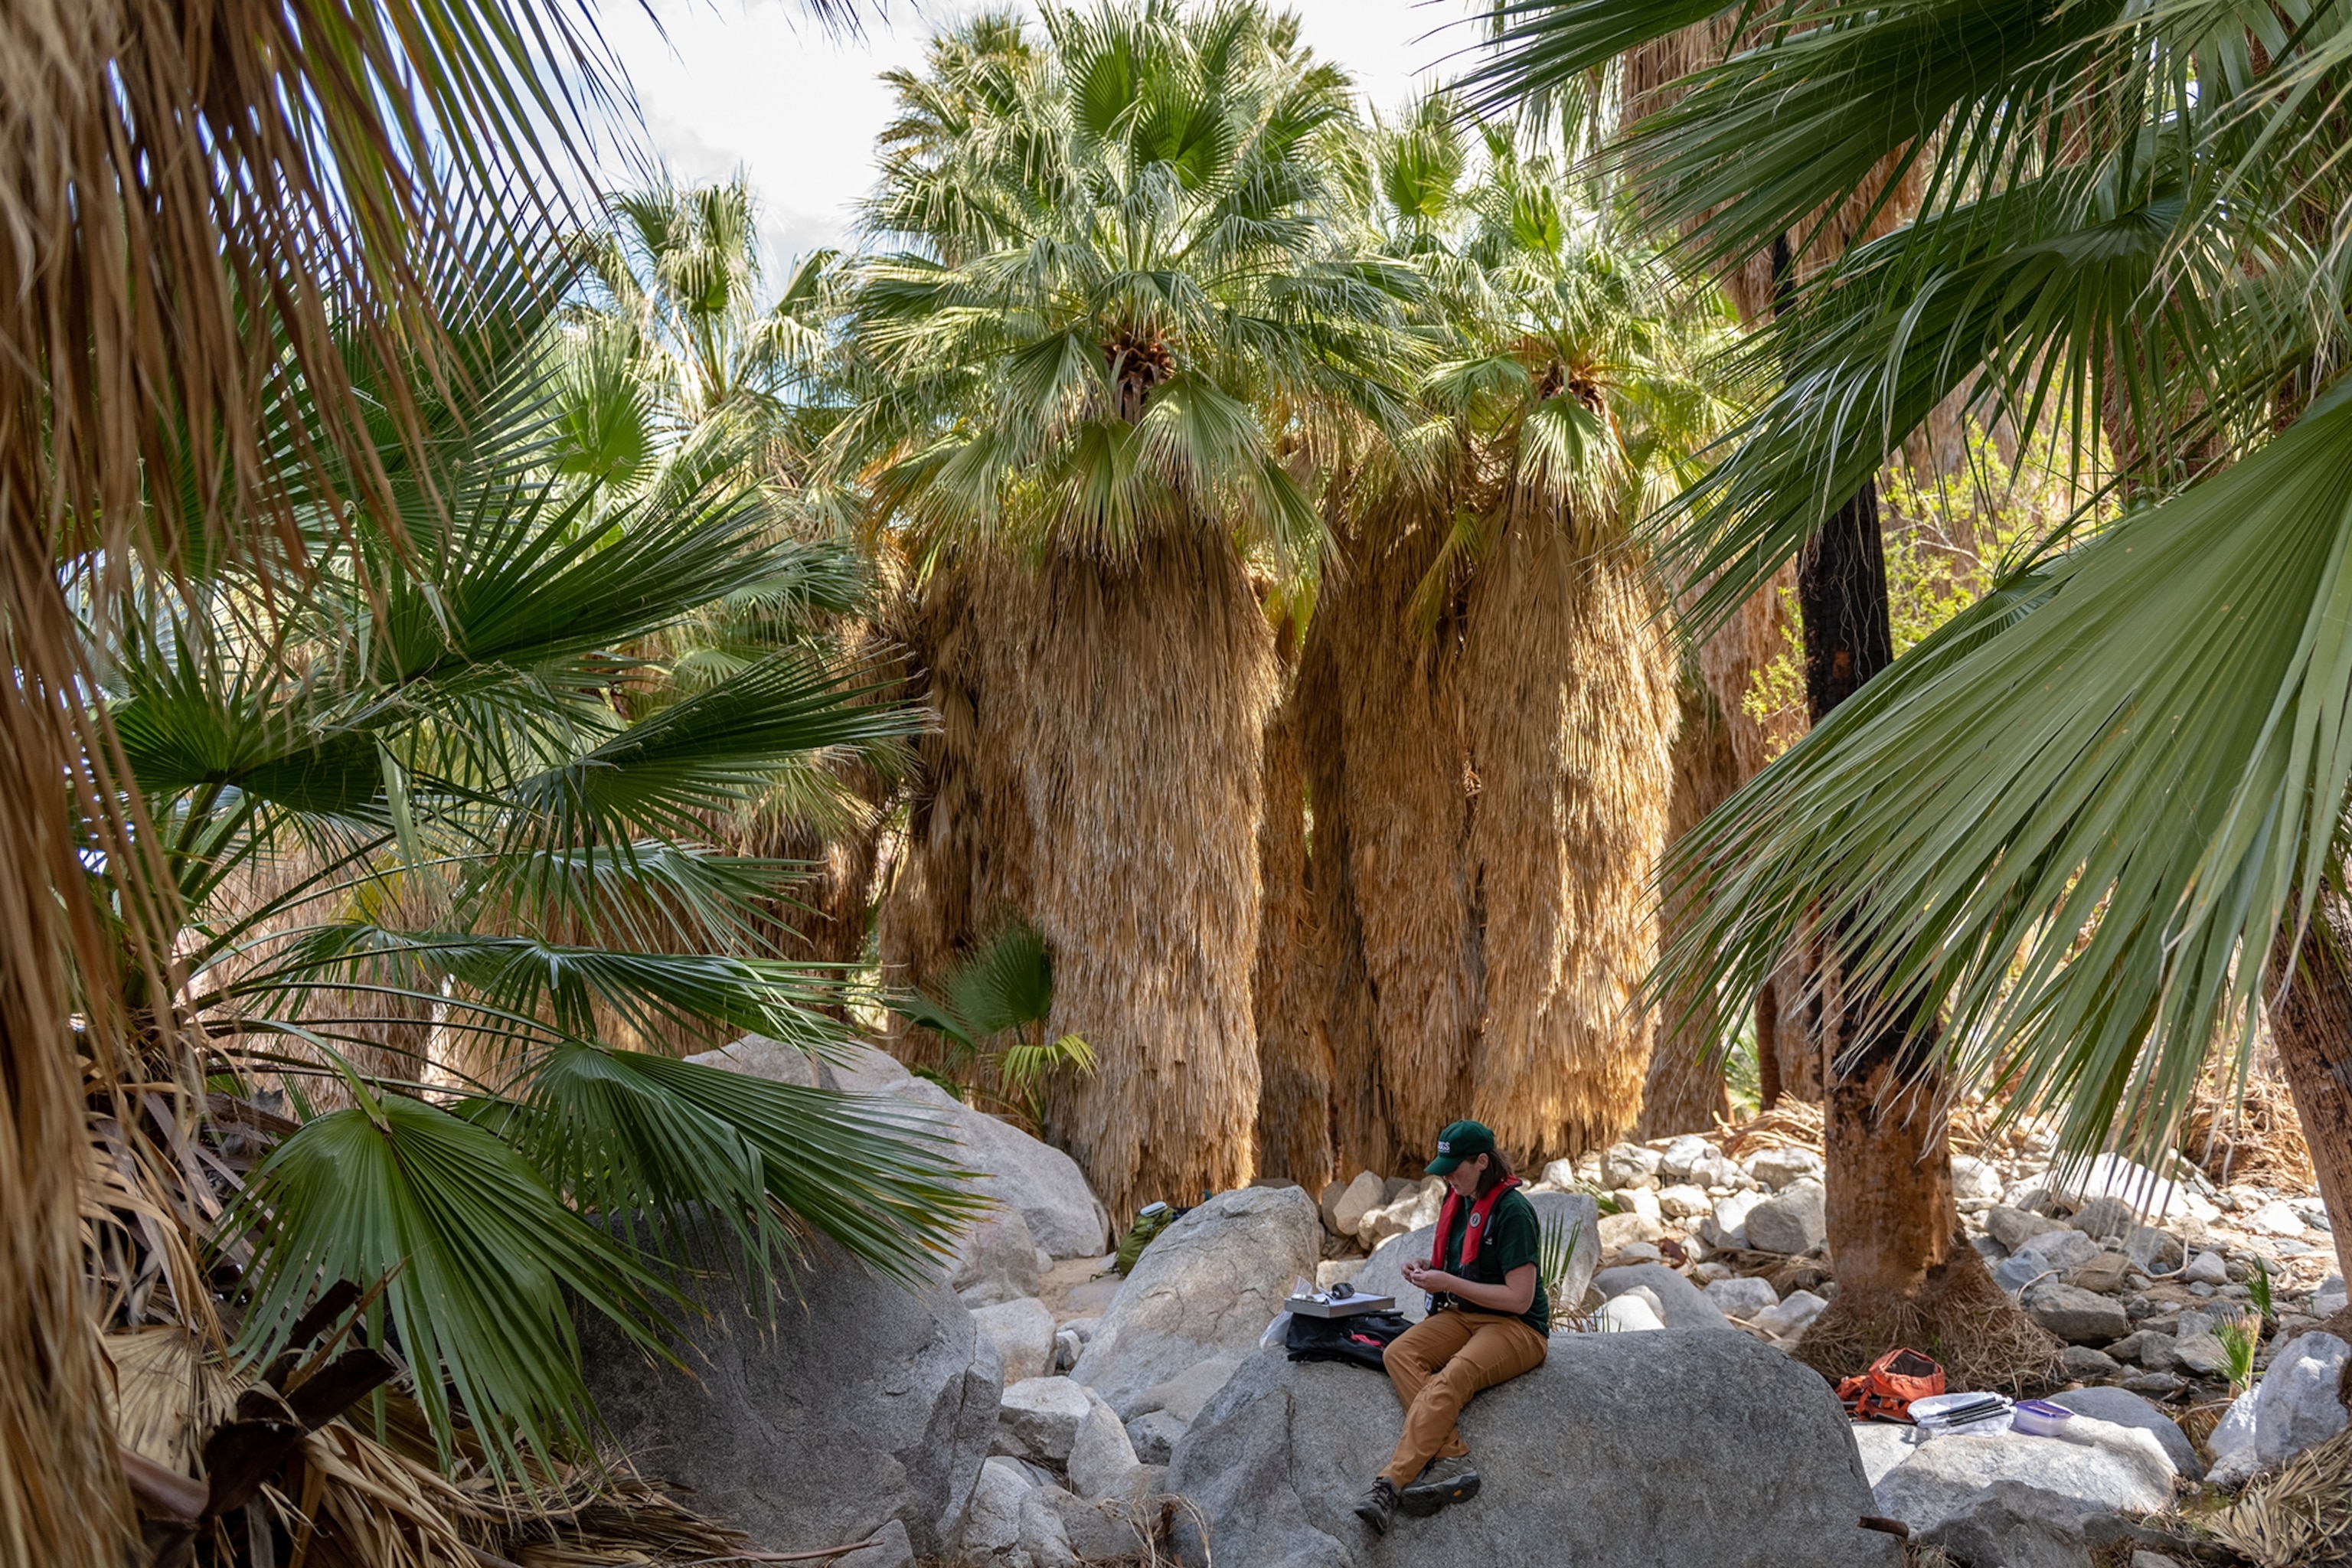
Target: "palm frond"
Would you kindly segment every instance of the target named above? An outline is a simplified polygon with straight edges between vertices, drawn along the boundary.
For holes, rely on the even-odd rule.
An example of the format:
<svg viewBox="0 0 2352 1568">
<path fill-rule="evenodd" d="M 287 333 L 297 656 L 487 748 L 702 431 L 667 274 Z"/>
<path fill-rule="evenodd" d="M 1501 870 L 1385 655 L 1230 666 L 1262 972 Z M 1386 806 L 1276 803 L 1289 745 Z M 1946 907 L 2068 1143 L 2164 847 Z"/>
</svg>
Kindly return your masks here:
<svg viewBox="0 0 2352 1568">
<path fill-rule="evenodd" d="M 657 1326 L 677 1299 L 612 1241 L 567 1208 L 520 1156 L 487 1131 L 416 1099 L 367 1094 L 353 1108 L 315 1118 L 277 1149 L 253 1177 L 245 1215 L 256 1224 L 255 1294 L 242 1342 L 254 1359 L 266 1359 L 323 1288 L 340 1280 L 385 1284 L 372 1337 L 392 1336 L 415 1370 L 410 1387 L 447 1454 L 453 1408 L 463 1410 L 501 1474 L 520 1479 L 530 1460 L 587 1447 L 594 1436 L 567 1293 L 610 1318 L 648 1352 L 661 1352 Z"/>
<path fill-rule="evenodd" d="M 1683 842 L 1671 872 L 1677 890 L 1706 897 L 1659 971 L 1659 996 L 1752 990 L 1802 929 L 1848 931 L 1847 991 L 1944 1012 L 1966 1068 L 2016 1090 L 2019 1103 L 2066 1101 L 2069 1144 L 2094 1148 L 2117 1126 L 2153 1141 L 2187 1108 L 2212 1042 L 2248 1020 L 2273 932 L 2306 908 L 2330 864 L 2352 777 L 2345 694 L 2351 689 L 2352 402 L 2339 391 L 2237 466 L 2012 579 L 1868 685 Z"/>
</svg>

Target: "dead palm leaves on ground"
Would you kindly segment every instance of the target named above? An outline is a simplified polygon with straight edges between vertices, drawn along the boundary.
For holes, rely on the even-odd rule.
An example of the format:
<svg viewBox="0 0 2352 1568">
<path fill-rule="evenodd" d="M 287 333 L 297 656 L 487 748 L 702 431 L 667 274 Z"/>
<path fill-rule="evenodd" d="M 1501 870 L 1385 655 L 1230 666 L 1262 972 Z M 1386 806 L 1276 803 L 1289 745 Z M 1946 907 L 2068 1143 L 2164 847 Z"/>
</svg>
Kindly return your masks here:
<svg viewBox="0 0 2352 1568">
<path fill-rule="evenodd" d="M 2178 1149 L 2218 1184 L 2246 1184 L 2302 1189 L 2311 1180 L 2312 1160 L 2289 1086 L 2274 1063 L 2257 1057 L 2241 1084 L 2233 1087 L 2224 1068 L 2208 1070 L 2175 1141 Z"/>
<path fill-rule="evenodd" d="M 2352 1431 L 2347 1431 L 2315 1446 L 2288 1460 L 2273 1476 L 2253 1482 L 2237 1502 L 2215 1514 L 2192 1522 L 2191 1529 L 2261 1568 L 2338 1568 L 2352 1563 Z"/>
<path fill-rule="evenodd" d="M 1736 1122 L 1718 1122 L 1717 1142 L 1729 1158 L 1737 1160 L 1770 1149 L 1804 1149 L 1818 1153 L 1823 1150 L 1825 1135 L 1825 1113 L 1820 1103 L 1788 1100 L 1757 1115 Z"/>
</svg>

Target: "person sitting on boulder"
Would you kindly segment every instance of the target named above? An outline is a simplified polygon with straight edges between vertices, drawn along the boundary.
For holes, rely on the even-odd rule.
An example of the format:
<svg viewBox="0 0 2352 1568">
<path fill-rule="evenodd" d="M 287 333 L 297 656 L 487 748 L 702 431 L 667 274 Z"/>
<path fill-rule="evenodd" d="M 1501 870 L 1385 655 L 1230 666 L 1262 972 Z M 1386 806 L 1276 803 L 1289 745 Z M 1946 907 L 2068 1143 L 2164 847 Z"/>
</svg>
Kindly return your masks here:
<svg viewBox="0 0 2352 1568">
<path fill-rule="evenodd" d="M 1384 1532 L 1393 1511 L 1422 1517 L 1475 1496 L 1481 1485 L 1458 1427 L 1458 1415 L 1474 1394 L 1536 1369 L 1546 1360 L 1550 1310 L 1538 1267 L 1541 1226 L 1490 1129 L 1475 1121 L 1456 1121 L 1444 1129 L 1426 1171 L 1445 1178 L 1449 1190 L 1439 1214 L 1430 1258 L 1406 1262 L 1402 1272 L 1410 1286 L 1431 1293 L 1426 1318 L 1387 1346 L 1383 1362 L 1405 1410 L 1403 1429 L 1391 1458 L 1355 1511 L 1376 1531 Z"/>
</svg>

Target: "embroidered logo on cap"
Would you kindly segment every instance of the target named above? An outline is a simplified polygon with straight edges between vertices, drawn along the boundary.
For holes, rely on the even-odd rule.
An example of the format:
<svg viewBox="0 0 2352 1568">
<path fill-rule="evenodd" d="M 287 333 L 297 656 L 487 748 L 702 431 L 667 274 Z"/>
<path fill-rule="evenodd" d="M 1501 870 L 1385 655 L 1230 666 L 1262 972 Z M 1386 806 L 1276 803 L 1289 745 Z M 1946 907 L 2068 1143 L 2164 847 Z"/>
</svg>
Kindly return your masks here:
<svg viewBox="0 0 2352 1568">
<path fill-rule="evenodd" d="M 1440 1140 L 1437 1144 L 1437 1152 L 1442 1155 L 1451 1153 L 1451 1146 L 1449 1141 Z"/>
</svg>

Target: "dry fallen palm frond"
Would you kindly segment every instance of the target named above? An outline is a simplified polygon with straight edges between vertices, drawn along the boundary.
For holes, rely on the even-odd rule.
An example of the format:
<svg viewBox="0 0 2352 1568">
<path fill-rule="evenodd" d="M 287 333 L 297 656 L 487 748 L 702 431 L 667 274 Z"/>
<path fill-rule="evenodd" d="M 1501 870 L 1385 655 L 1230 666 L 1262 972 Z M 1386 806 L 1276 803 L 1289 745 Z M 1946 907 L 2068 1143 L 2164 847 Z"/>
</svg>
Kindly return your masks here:
<svg viewBox="0 0 2352 1568">
<path fill-rule="evenodd" d="M 377 1441 L 348 1422 L 339 1421 L 311 1436 L 305 1452 L 318 1476 L 316 1499 L 301 1510 L 317 1523 L 310 1562 L 352 1568 L 407 1568 L 448 1563 L 484 1568 L 485 1557 L 532 1568 L 597 1568 L 607 1565 L 764 1561 L 741 1532 L 703 1519 L 658 1488 L 636 1477 L 619 1456 L 535 1474 L 529 1492 L 500 1487 L 477 1468 L 460 1481 L 443 1477 L 429 1461 L 429 1448 L 415 1454 Z"/>
<path fill-rule="evenodd" d="M 2302 1187 L 2311 1180 L 2312 1160 L 2290 1088 L 2271 1053 L 2260 1053 L 2240 1084 L 2231 1084 L 2230 1071 L 2218 1064 L 2204 1076 L 2173 1144 L 2216 1183 Z"/>
<path fill-rule="evenodd" d="M 294 1561 L 321 1568 L 483 1568 L 468 1533 L 487 1532 L 495 1516 L 473 1495 L 425 1463 L 395 1451 L 340 1419 L 303 1438 L 299 1496 L 269 1495 L 294 1540 Z"/>
<path fill-rule="evenodd" d="M 2263 1568 L 2338 1568 L 2352 1562 L 2352 1430 L 2315 1445 L 2290 1459 L 2273 1477 L 2253 1483 L 2236 1503 L 2215 1514 L 2189 1521 L 2190 1528 Z"/>
<path fill-rule="evenodd" d="M 1801 1148 L 1820 1154 L 1824 1147 L 1825 1114 L 1821 1104 L 1799 1100 L 1785 1100 L 1779 1105 L 1737 1123 L 1722 1122 L 1717 1141 L 1727 1155 L 1736 1160 L 1769 1149 Z"/>
<path fill-rule="evenodd" d="M 203 1436 L 232 1415 L 242 1384 L 226 1373 L 213 1349 L 180 1325 L 164 1325 L 104 1336 L 104 1348 L 114 1373 L 114 1428 L 123 1447 L 181 1474 L 194 1472 Z"/>
<path fill-rule="evenodd" d="M 2000 1141 L 2002 1108 L 1990 1101 L 1970 1100 L 1954 1106 L 1949 1112 L 1948 1143 L 1953 1152 L 1981 1158 L 1999 1148 Z"/>
</svg>

